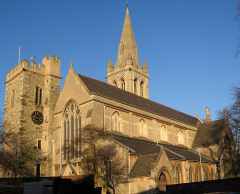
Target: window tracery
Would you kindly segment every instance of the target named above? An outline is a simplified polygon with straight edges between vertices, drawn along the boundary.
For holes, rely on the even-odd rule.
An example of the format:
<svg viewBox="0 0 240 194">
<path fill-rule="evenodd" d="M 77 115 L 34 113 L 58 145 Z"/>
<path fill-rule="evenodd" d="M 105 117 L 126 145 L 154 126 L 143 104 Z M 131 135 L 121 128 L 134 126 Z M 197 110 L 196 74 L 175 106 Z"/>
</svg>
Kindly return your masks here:
<svg viewBox="0 0 240 194">
<path fill-rule="evenodd" d="M 67 160 L 76 158 L 80 157 L 81 147 L 81 121 L 80 112 L 79 108 L 77 104 L 73 102 L 70 102 L 67 106 L 64 112 L 64 149 L 63 153 L 64 157 L 64 160 Z"/>
</svg>

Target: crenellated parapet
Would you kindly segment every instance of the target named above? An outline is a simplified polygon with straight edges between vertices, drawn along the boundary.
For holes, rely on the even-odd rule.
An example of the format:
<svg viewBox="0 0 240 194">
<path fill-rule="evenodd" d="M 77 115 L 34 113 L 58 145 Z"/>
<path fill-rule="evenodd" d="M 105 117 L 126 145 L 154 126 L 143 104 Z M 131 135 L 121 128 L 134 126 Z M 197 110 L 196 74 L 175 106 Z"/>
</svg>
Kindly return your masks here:
<svg viewBox="0 0 240 194">
<path fill-rule="evenodd" d="M 56 56 L 47 56 L 43 58 L 42 63 L 38 64 L 34 61 L 30 61 L 25 59 L 21 60 L 20 63 L 16 64 L 16 66 L 9 71 L 6 76 L 6 82 L 10 81 L 12 79 L 22 72 L 23 71 L 28 71 L 39 74 L 46 75 L 51 75 L 59 77 L 61 76 L 60 69 L 60 59 Z"/>
</svg>

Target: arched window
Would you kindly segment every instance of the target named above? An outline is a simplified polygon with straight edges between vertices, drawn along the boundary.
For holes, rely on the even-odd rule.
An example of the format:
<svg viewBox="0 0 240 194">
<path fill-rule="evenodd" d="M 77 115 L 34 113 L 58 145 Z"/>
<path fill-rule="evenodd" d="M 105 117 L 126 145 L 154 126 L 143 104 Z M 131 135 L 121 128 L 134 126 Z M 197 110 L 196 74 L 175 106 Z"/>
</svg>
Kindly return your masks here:
<svg viewBox="0 0 240 194">
<path fill-rule="evenodd" d="M 161 139 L 164 141 L 168 141 L 168 137 L 167 130 L 165 125 L 162 125 L 161 128 L 161 133 L 160 131 L 161 135 Z"/>
<path fill-rule="evenodd" d="M 195 172 L 195 180 L 198 181 L 202 181 L 202 177 L 201 168 L 200 166 L 197 166 Z"/>
<path fill-rule="evenodd" d="M 111 122 L 112 130 L 115 131 L 120 131 L 120 126 L 119 117 L 119 113 L 118 112 L 114 112 L 112 115 Z"/>
<path fill-rule="evenodd" d="M 113 84 L 115 87 L 118 87 L 117 83 L 114 79 Z"/>
<path fill-rule="evenodd" d="M 180 166 L 177 166 L 175 169 L 175 176 L 176 184 L 180 184 L 181 182 L 181 170 Z"/>
<path fill-rule="evenodd" d="M 203 169 L 203 180 L 206 181 L 209 179 L 208 170 L 209 169 L 205 166 Z"/>
<path fill-rule="evenodd" d="M 212 167 L 211 166 L 210 173 L 210 179 L 213 180 L 214 180 L 215 176 L 214 178 L 214 171 Z"/>
<path fill-rule="evenodd" d="M 193 176 L 192 178 L 193 172 L 192 171 L 192 167 L 190 165 L 189 170 L 189 181 L 190 183 L 194 180 L 192 180 Z"/>
<path fill-rule="evenodd" d="M 143 138 L 146 134 L 146 124 L 144 120 L 142 118 L 139 122 L 139 126 L 140 136 L 143 136 Z"/>
<path fill-rule="evenodd" d="M 144 94 L 144 83 L 145 82 L 141 81 L 140 86 L 140 95 L 143 96 Z"/>
<path fill-rule="evenodd" d="M 137 94 L 137 78 L 135 78 L 134 81 L 134 94 Z"/>
<path fill-rule="evenodd" d="M 125 82 L 123 78 L 121 80 L 121 89 L 125 90 Z"/>
<path fill-rule="evenodd" d="M 182 131 L 179 131 L 177 135 L 178 143 L 179 144 L 184 145 L 185 143 L 184 139 L 184 135 Z"/>
<path fill-rule="evenodd" d="M 66 107 L 64 113 L 64 125 L 63 123 L 64 131 L 64 148 L 63 152 L 64 156 L 64 160 L 72 159 L 80 157 L 81 145 L 81 121 L 80 112 L 79 108 L 77 104 L 73 102 L 70 102 Z"/>
</svg>

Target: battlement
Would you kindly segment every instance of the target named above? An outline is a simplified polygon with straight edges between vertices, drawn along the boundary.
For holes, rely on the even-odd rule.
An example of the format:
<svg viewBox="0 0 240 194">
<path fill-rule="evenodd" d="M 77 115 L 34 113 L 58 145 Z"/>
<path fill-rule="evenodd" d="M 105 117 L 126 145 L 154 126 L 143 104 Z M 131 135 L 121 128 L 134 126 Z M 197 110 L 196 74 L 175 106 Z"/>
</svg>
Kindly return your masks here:
<svg viewBox="0 0 240 194">
<path fill-rule="evenodd" d="M 6 76 L 6 82 L 12 79 L 20 73 L 21 71 L 25 70 L 44 75 L 54 75 L 60 77 L 60 59 L 56 56 L 48 56 L 44 57 L 41 64 L 37 64 L 37 63 L 33 61 L 29 61 L 25 59 L 21 60 L 19 64 L 15 64 L 17 65 L 9 71 Z"/>
</svg>

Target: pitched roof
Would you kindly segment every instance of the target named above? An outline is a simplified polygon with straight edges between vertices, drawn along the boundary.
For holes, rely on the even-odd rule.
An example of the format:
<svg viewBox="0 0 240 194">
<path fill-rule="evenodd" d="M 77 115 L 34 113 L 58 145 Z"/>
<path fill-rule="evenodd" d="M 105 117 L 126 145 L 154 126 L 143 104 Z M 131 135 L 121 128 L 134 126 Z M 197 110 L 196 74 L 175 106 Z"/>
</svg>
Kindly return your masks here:
<svg viewBox="0 0 240 194">
<path fill-rule="evenodd" d="M 141 97 L 129 92 L 125 91 L 122 90 L 116 87 L 101 81 L 92 78 L 79 75 L 79 76 L 85 84 L 91 93 L 97 95 L 114 100 L 121 103 L 126 104 L 133 107 L 138 108 L 151 113 L 176 121 L 193 126 L 196 126 L 198 119 L 194 117 L 184 113 L 178 111 L 158 103 L 145 98 Z"/>
<path fill-rule="evenodd" d="M 194 162 L 199 162 L 200 158 L 199 154 L 195 151 L 191 149 L 185 147 L 173 145 L 165 143 L 159 143 L 159 144 L 146 140 L 135 138 L 131 138 L 129 137 L 116 134 L 110 134 L 110 136 L 121 144 L 127 147 L 132 151 L 137 154 L 138 158 L 136 162 L 131 170 L 130 175 L 130 177 L 135 178 L 133 177 L 149 176 L 151 175 L 151 171 L 154 167 L 158 159 L 160 152 L 161 154 L 160 150 L 163 149 L 170 161 L 171 160 L 186 160 Z M 214 161 L 210 159 L 203 155 L 201 155 L 201 161 L 204 163 L 213 163 Z"/>
<path fill-rule="evenodd" d="M 143 155 L 138 158 L 130 173 L 130 177 L 135 178 L 133 177 L 150 176 L 151 174 L 151 170 L 154 166 L 154 162 L 157 160 L 158 156 L 158 154 L 146 154 L 148 155 Z"/>
<path fill-rule="evenodd" d="M 153 154 L 159 154 L 162 145 L 167 155 L 170 160 L 179 160 L 200 161 L 200 157 L 198 153 L 192 149 L 190 149 L 186 147 L 180 146 L 164 143 L 157 143 L 142 139 L 135 138 L 114 134 L 109 135 L 115 140 L 134 151 L 138 156 Z M 213 160 L 210 159 L 203 155 L 201 155 L 201 161 L 207 163 L 213 163 Z"/>
</svg>

